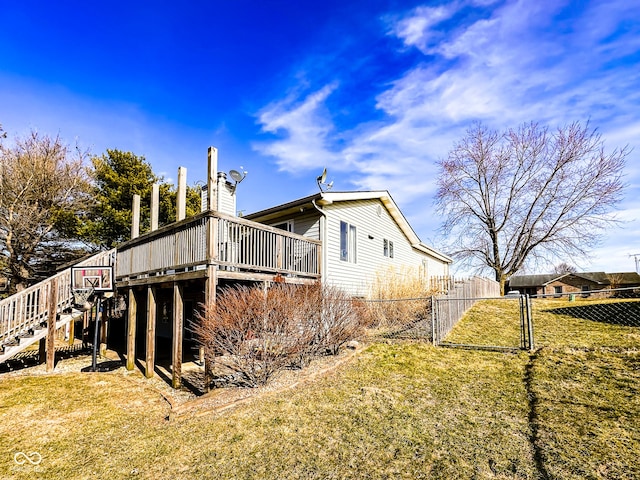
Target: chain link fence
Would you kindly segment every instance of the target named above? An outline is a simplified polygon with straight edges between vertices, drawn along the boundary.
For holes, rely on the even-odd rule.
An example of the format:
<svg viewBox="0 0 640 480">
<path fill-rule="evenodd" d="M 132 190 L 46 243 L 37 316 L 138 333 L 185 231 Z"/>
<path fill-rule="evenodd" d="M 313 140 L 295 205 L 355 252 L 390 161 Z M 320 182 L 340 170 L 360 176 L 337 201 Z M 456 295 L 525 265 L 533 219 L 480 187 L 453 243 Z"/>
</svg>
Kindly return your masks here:
<svg viewBox="0 0 640 480">
<path fill-rule="evenodd" d="M 499 296 L 499 284 L 495 281 L 480 277 L 475 277 L 468 279 L 450 281 L 446 293 L 427 297 L 371 300 L 364 300 L 371 317 L 369 323 L 375 327 L 375 335 L 384 338 L 391 338 L 421 340 L 440 344 L 442 340 L 451 330 L 460 318 L 479 300 Z"/>
<path fill-rule="evenodd" d="M 536 330 L 535 338 L 538 346 L 566 346 L 578 348 L 595 348 L 599 347 L 624 348 L 640 348 L 640 288 L 620 288 L 603 290 L 531 296 L 531 301 L 533 318 Z"/>
<path fill-rule="evenodd" d="M 368 300 L 366 303 L 376 337 L 427 341 L 435 345 L 495 349 L 531 349 L 548 346 L 565 346 L 577 348 L 640 348 L 640 288 L 627 288 L 533 296 L 523 295 L 508 295 L 500 297 L 497 283 L 484 279 L 472 279 L 457 283 L 446 295 L 404 299 Z"/>
<path fill-rule="evenodd" d="M 438 310 L 444 310 L 451 309 L 450 301 L 446 299 L 437 299 L 434 320 L 436 334 L 433 343 L 438 346 L 496 350 L 512 350 L 523 349 L 532 350 L 534 346 L 534 336 L 531 309 L 531 305 L 525 295 L 511 295 L 506 297 L 474 298 L 474 308 L 467 310 L 450 325 L 446 320 L 446 316 L 439 315 Z M 442 329 L 442 333 L 438 335 L 438 329 Z"/>
<path fill-rule="evenodd" d="M 416 298 L 363 300 L 369 318 L 367 322 L 372 329 L 373 336 L 390 339 L 402 339 L 431 341 L 433 335 L 432 320 L 432 297 L 418 297 Z"/>
</svg>

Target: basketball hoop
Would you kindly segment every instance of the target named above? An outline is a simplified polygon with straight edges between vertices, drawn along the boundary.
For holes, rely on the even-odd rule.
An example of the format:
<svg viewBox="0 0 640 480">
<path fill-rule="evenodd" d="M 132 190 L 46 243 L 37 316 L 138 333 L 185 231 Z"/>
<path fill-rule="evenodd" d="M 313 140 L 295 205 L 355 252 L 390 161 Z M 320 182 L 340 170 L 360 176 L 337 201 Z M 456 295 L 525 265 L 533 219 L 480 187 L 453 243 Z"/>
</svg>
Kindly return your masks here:
<svg viewBox="0 0 640 480">
<path fill-rule="evenodd" d="M 99 345 L 98 340 L 99 336 L 101 305 L 102 299 L 108 295 L 112 296 L 114 291 L 114 286 L 113 266 L 109 265 L 77 265 L 71 268 L 71 285 L 73 297 L 73 306 L 84 312 L 91 311 L 94 303 L 96 303 L 95 313 L 94 336 L 92 362 L 92 372 L 97 371 L 97 360 Z"/>
<path fill-rule="evenodd" d="M 73 306 L 77 309 L 84 312 L 89 310 L 92 308 L 92 304 L 94 300 L 94 288 L 83 288 L 81 289 L 75 289 L 72 291 L 73 299 Z"/>
</svg>

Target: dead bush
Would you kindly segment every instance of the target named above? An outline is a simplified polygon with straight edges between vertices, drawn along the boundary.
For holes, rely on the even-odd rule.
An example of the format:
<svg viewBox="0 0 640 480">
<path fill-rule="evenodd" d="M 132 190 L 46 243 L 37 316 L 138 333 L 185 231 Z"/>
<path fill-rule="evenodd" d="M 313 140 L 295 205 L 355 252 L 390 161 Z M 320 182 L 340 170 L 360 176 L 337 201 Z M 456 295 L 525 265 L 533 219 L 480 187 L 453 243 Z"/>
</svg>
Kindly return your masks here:
<svg viewBox="0 0 640 480">
<path fill-rule="evenodd" d="M 349 341 L 360 337 L 364 330 L 364 320 L 356 306 L 357 301 L 350 297 L 341 290 L 335 287 L 329 286 L 323 286 L 321 295 L 323 303 L 322 308 L 321 324 L 319 329 L 320 335 L 320 343 L 330 354 L 337 354 L 340 348 Z"/>
<path fill-rule="evenodd" d="M 203 346 L 208 363 L 226 372 L 225 377 L 240 385 L 254 387 L 265 383 L 282 369 L 289 367 L 303 368 L 315 356 L 327 353 L 337 353 L 344 344 L 362 333 L 362 323 L 351 299 L 338 289 L 321 285 L 299 286 L 277 284 L 267 290 L 257 287 L 239 287 L 225 290 L 218 295 L 215 304 L 207 305 L 192 329 Z"/>
<path fill-rule="evenodd" d="M 397 269 L 392 267 L 382 272 L 378 273 L 371 287 L 369 307 L 370 328 L 393 328 L 410 324 L 429 315 L 429 298 L 435 293 L 429 283 L 419 271 L 408 267 Z"/>
<path fill-rule="evenodd" d="M 218 296 L 215 304 L 207 305 L 193 329 L 204 348 L 209 366 L 215 362 L 218 367 L 231 372 L 226 376 L 239 385 L 254 387 L 265 383 L 288 363 L 288 358 L 297 347 L 290 337 L 291 315 L 285 305 L 273 304 L 281 299 L 259 288 L 240 287 L 225 290 Z"/>
</svg>

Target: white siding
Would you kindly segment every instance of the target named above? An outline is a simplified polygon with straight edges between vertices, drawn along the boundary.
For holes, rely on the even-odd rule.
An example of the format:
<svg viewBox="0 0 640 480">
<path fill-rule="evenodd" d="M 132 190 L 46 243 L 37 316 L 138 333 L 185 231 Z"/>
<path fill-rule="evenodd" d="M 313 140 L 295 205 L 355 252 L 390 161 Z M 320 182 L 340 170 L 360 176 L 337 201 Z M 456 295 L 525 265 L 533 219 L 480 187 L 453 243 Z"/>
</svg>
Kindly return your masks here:
<svg viewBox="0 0 640 480">
<path fill-rule="evenodd" d="M 369 200 L 337 202 L 326 207 L 328 222 L 327 244 L 323 249 L 323 254 L 327 255 L 327 263 L 326 282 L 336 285 L 355 296 L 368 296 L 370 287 L 377 274 L 387 271 L 392 267 L 397 271 L 412 269 L 423 269 L 426 263 L 427 277 L 445 275 L 449 272 L 446 264 L 412 247 L 406 236 L 402 232 L 380 200 Z M 355 225 L 357 232 L 357 262 L 353 263 L 340 260 L 340 221 Z M 393 241 L 394 258 L 384 257 L 383 244 L 384 239 Z"/>
<path fill-rule="evenodd" d="M 226 175 L 222 172 L 220 172 L 218 177 L 217 188 L 217 203 L 214 207 L 215 210 L 226 214 L 236 216 L 237 213 L 236 208 L 236 200 L 235 189 L 232 184 L 226 181 Z M 206 188 L 201 190 L 201 211 L 205 211 L 207 209 L 208 201 L 208 193 Z"/>
<path fill-rule="evenodd" d="M 293 233 L 305 236 L 316 240 L 320 240 L 320 216 L 318 212 L 308 211 L 293 215 L 285 215 L 264 223 L 270 226 L 274 226 L 290 220 L 293 221 Z"/>
<path fill-rule="evenodd" d="M 305 213 L 307 212 L 299 214 L 301 215 L 294 217 L 294 233 L 315 239 L 320 241 L 320 215 L 316 212 Z"/>
<path fill-rule="evenodd" d="M 228 182 L 224 181 L 218 181 L 218 211 L 226 214 L 235 216 L 237 212 L 236 211 L 236 199 L 235 190 L 232 185 Z"/>
</svg>

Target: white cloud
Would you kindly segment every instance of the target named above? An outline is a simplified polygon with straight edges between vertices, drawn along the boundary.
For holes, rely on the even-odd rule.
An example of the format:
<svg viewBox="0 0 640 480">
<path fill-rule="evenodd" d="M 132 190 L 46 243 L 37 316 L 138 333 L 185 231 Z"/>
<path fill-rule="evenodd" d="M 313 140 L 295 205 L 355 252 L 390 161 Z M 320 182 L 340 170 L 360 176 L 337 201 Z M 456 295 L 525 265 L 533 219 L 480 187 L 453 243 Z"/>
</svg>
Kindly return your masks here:
<svg viewBox="0 0 640 480">
<path fill-rule="evenodd" d="M 317 167 L 317 158 L 333 150 L 333 156 L 345 161 L 335 167 L 349 171 L 348 180 L 356 189 L 388 189 L 420 230 L 433 232 L 440 221 L 432 216 L 431 199 L 435 190 L 436 160 L 444 157 L 472 120 L 480 120 L 494 128 L 514 127 L 524 122 L 537 121 L 554 127 L 576 121 L 588 122 L 602 132 L 607 152 L 620 145 L 640 146 L 640 126 L 637 115 L 640 104 L 640 73 L 635 62 L 625 63 L 625 56 L 637 51 L 640 40 L 631 27 L 622 27 L 636 8 L 624 3 L 600 3 L 585 6 L 576 17 L 575 6 L 571 6 L 573 18 L 560 21 L 556 18 L 569 2 L 521 0 L 501 3 L 494 9 L 475 16 L 463 16 L 463 9 L 492 2 L 457 2 L 439 7 L 419 7 L 393 25 L 389 31 L 407 46 L 425 54 L 424 61 L 403 72 L 376 97 L 376 108 L 384 114 L 382 119 L 358 124 L 349 131 L 337 131 L 323 106 L 328 94 L 337 90 L 335 85 L 327 92 L 326 87 L 300 104 L 288 100 L 275 104 L 260 119 L 266 131 L 286 130 L 288 137 L 268 144 L 270 153 L 279 157 L 279 164 L 292 163 L 301 167 Z M 637 219 L 627 223 L 623 233 L 607 240 L 593 257 L 610 258 L 607 253 L 640 247 L 636 240 L 640 234 Z M 640 187 L 640 168 L 630 161 L 626 179 L 631 186 L 620 211 L 623 218 L 631 215 Z M 620 257 L 616 269 L 622 269 L 628 259 Z M 456 16 L 456 27 L 444 28 Z"/>
<path fill-rule="evenodd" d="M 323 103 L 332 92 L 337 88 L 337 84 L 330 84 L 309 95 L 299 104 L 295 103 L 295 98 L 290 98 L 277 102 L 272 103 L 261 111 L 258 118 L 262 131 L 284 136 L 282 139 L 253 144 L 254 149 L 262 153 L 276 158 L 276 162 L 281 170 L 293 172 L 299 169 L 315 168 L 322 164 L 322 159 L 327 159 L 333 156 L 328 147 L 327 138 L 334 128 L 326 108 Z"/>
<path fill-rule="evenodd" d="M 434 31 L 434 27 L 449 19 L 457 12 L 460 7 L 458 2 L 453 2 L 448 4 L 435 7 L 420 6 L 415 9 L 410 16 L 400 20 L 392 27 L 391 31 L 394 35 L 403 40 L 405 46 L 413 46 L 418 48 L 424 53 L 431 53 L 431 45 L 443 34 L 437 31 Z"/>
</svg>

